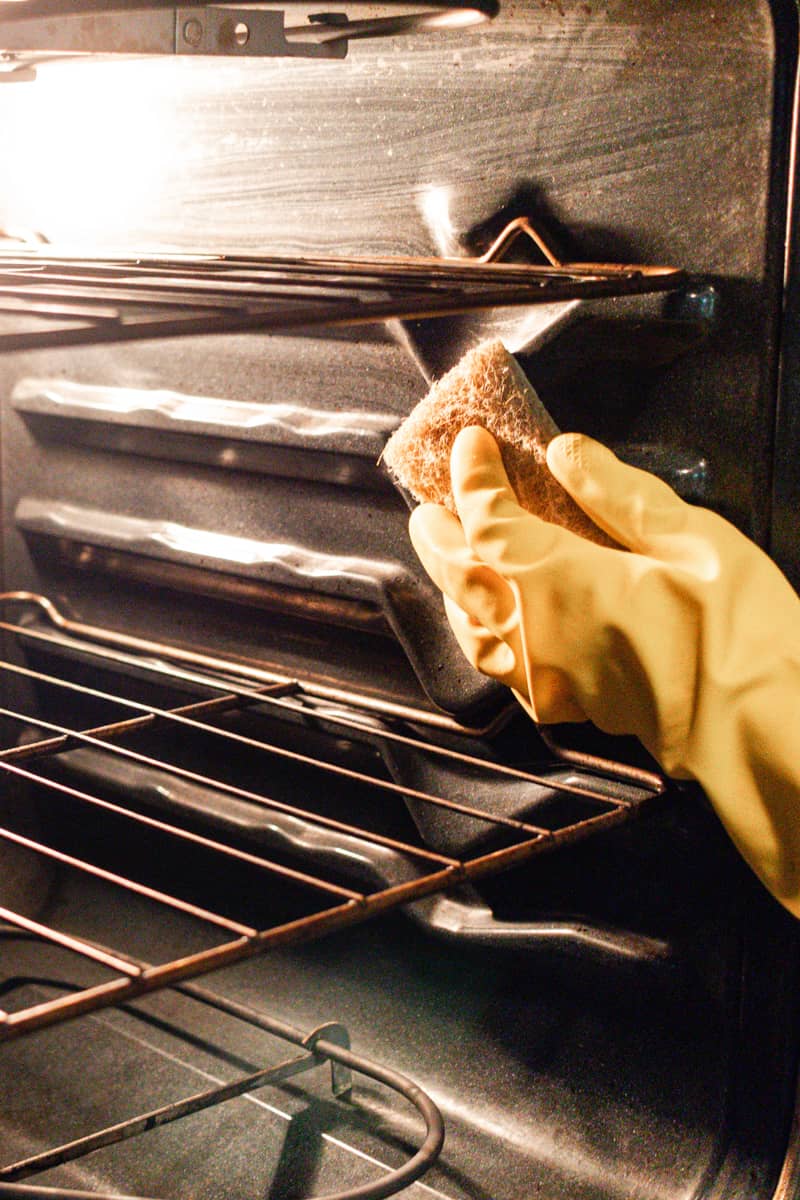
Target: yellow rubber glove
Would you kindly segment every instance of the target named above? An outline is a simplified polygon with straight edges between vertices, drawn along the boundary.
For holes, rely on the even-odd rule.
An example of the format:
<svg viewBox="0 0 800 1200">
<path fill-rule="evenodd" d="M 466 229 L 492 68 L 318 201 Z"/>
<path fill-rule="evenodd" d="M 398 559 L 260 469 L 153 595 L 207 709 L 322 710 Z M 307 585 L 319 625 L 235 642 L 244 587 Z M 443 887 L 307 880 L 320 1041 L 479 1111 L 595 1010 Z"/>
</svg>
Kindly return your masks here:
<svg viewBox="0 0 800 1200">
<path fill-rule="evenodd" d="M 422 505 L 411 515 L 411 539 L 424 566 L 444 595 L 447 615 L 463 650 L 478 670 L 509 685 L 536 722 L 548 723 L 589 719 L 603 731 L 636 735 L 669 775 L 699 780 L 742 854 L 777 898 L 800 917 L 800 599 L 772 561 L 732 525 L 710 511 L 684 503 L 662 480 L 622 463 L 607 448 L 580 434 L 559 435 L 548 447 L 547 462 L 552 473 L 593 521 L 626 549 L 607 549 L 523 511 L 509 484 L 496 443 L 485 430 L 475 427 L 460 432 L 451 455 L 452 488 L 460 520 L 438 505 Z"/>
</svg>

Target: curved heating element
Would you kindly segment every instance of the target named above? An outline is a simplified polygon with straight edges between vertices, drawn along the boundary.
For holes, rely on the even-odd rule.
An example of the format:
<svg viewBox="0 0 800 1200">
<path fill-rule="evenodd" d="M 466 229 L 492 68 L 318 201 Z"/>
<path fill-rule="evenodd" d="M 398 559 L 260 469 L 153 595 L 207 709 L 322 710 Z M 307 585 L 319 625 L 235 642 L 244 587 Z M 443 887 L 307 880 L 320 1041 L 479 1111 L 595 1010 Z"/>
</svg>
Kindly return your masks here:
<svg viewBox="0 0 800 1200">
<path fill-rule="evenodd" d="M 299 1048 L 303 1052 L 283 1062 L 148 1111 L 59 1146 L 0 1168 L 0 1198 L 7 1200 L 58 1197 L 67 1200 L 113 1200 L 109 1193 L 26 1185 L 17 1182 L 55 1167 L 74 1162 L 97 1150 L 112 1146 L 267 1086 L 273 1086 L 330 1062 L 332 1092 L 336 1098 L 350 1097 L 353 1072 L 362 1075 L 403 1096 L 417 1111 L 425 1123 L 425 1136 L 418 1150 L 399 1167 L 388 1171 L 376 1181 L 325 1196 L 318 1200 L 385 1200 L 418 1180 L 436 1161 L 444 1143 L 444 1124 L 437 1105 L 418 1085 L 404 1075 L 351 1051 L 348 1031 L 341 1023 L 329 1022 L 307 1034 L 254 1008 L 231 1000 L 199 986 L 186 984 L 175 989 L 195 1002 L 228 1015 Z M 40 987 L 55 986 L 60 990 L 71 988 L 64 980 L 19 980 L 17 985 L 29 982 Z"/>
</svg>

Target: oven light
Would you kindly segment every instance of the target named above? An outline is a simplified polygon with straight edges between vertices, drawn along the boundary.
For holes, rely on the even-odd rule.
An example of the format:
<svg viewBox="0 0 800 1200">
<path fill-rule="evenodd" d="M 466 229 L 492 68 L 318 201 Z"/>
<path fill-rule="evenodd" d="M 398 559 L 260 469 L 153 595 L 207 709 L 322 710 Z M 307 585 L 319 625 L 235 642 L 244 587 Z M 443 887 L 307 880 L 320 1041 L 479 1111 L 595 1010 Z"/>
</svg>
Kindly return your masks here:
<svg viewBox="0 0 800 1200">
<path fill-rule="evenodd" d="M 131 61 L 52 64 L 40 72 L 34 87 L 0 89 L 0 155 L 4 164 L 0 201 L 0 228 L 18 226 L 38 231 L 51 241 L 84 243 L 87 247 L 112 241 L 126 242 L 147 229 L 157 228 L 159 208 L 174 170 L 176 140 L 170 122 L 175 80 L 160 62 Z"/>
<path fill-rule="evenodd" d="M 429 15 L 425 22 L 427 28 L 452 29 L 464 28 L 485 22 L 487 18 L 485 13 L 472 9 L 459 9 Z"/>
</svg>

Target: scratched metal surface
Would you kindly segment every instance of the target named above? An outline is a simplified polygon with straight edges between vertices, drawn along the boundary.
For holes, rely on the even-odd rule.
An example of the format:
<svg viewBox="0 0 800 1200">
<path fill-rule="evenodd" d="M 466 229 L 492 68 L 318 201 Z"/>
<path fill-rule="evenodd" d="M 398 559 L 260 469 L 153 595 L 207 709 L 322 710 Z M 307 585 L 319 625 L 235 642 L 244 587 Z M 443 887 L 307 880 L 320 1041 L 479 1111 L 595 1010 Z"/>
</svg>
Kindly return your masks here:
<svg viewBox="0 0 800 1200">
<path fill-rule="evenodd" d="M 7 86 L 0 97 L 0 151 L 5 164 L 0 210 L 4 223 L 36 228 L 52 239 L 88 238 L 93 245 L 163 243 L 184 248 L 430 252 L 449 231 L 429 226 L 446 212 L 456 234 L 486 219 L 523 187 L 538 190 L 555 219 L 573 233 L 587 253 L 638 254 L 707 271 L 753 276 L 760 272 L 766 197 L 753 183 L 768 171 L 773 30 L 767 5 L 726 0 L 677 3 L 511 2 L 492 26 L 454 34 L 355 44 L 344 62 L 97 61 L 44 65 L 36 83 Z"/>
</svg>

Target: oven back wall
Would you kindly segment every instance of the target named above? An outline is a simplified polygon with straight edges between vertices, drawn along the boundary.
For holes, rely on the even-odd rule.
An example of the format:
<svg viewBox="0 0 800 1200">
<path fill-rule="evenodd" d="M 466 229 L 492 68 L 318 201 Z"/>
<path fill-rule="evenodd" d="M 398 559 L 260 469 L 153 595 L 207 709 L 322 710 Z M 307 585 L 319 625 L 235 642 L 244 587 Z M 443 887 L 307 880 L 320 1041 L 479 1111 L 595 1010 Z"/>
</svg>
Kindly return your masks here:
<svg viewBox="0 0 800 1200">
<path fill-rule="evenodd" d="M 673 263 L 712 283 L 719 295 L 712 337 L 676 363 L 652 369 L 659 356 L 624 336 L 632 360 L 598 372 L 604 348 L 574 335 L 558 361 L 559 387 L 547 384 L 551 365 L 528 364 L 562 425 L 582 427 L 615 443 L 657 443 L 683 461 L 708 462 L 705 496 L 762 541 L 766 535 L 768 458 L 772 418 L 771 341 L 780 265 L 781 205 L 771 190 L 774 142 L 783 143 L 782 110 L 789 39 L 777 34 L 767 3 L 711 0 L 673 3 L 534 0 L 508 5 L 491 26 L 468 32 L 352 45 L 344 62 L 179 60 L 65 62 L 42 65 L 35 82 L 4 87 L 0 93 L 0 225 L 95 249 L 159 247 L 216 252 L 462 253 L 482 248 L 505 214 L 534 210 L 571 257 Z M 405 412 L 425 390 L 425 380 L 395 342 L 304 340 L 299 345 L 255 337 L 249 340 L 131 347 L 4 366 L 11 374 L 59 375 L 89 383 L 171 388 L 188 394 L 349 409 Z M 470 329 L 473 336 L 501 329 L 513 350 L 525 348 L 541 325 L 541 316 L 528 310 Z M 691 296 L 674 311 L 703 316 Z M 624 304 L 610 314 L 624 321 Z"/>
</svg>

